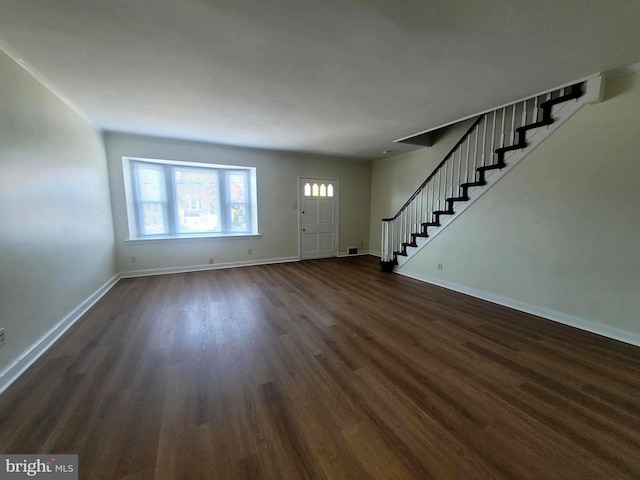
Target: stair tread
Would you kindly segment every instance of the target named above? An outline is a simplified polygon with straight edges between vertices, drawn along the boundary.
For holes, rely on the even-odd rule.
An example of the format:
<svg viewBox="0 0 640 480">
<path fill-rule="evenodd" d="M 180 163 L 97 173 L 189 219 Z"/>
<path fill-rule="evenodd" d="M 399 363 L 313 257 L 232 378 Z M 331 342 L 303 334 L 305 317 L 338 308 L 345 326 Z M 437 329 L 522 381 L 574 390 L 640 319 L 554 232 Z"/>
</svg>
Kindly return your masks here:
<svg viewBox="0 0 640 480">
<path fill-rule="evenodd" d="M 495 153 L 505 152 L 510 151 L 522 149 L 527 147 L 528 146 L 525 141 L 525 143 L 520 143 L 504 147 L 496 148 Z"/>
<path fill-rule="evenodd" d="M 432 212 L 434 213 L 432 214 L 436 215 L 440 215 L 444 214 L 451 215 L 455 213 L 455 211 L 451 210 L 440 210 Z"/>
<path fill-rule="evenodd" d="M 519 127 L 516 128 L 516 132 L 526 131 L 529 130 L 546 126 L 548 126 L 554 123 L 554 119 L 550 117 L 550 119 L 536 122 Z"/>
<path fill-rule="evenodd" d="M 484 166 L 479 167 L 475 170 L 482 171 L 497 169 L 500 169 L 505 167 L 507 165 L 503 163 L 498 163 L 496 164 L 495 164 Z"/>
<path fill-rule="evenodd" d="M 464 187 L 469 187 L 482 186 L 486 185 L 486 181 L 484 182 L 471 182 L 463 183 L 459 186 Z"/>
<path fill-rule="evenodd" d="M 459 197 L 451 197 L 446 199 L 447 202 L 467 201 L 468 201 L 470 197 L 466 196 L 461 196 Z"/>
</svg>

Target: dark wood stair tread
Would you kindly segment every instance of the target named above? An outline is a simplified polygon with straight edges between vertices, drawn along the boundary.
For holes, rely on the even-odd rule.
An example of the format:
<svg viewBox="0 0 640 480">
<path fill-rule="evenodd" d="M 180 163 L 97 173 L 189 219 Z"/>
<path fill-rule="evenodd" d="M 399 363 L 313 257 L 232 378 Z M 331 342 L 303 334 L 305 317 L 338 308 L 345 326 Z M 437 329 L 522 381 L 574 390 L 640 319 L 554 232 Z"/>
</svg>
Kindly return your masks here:
<svg viewBox="0 0 640 480">
<path fill-rule="evenodd" d="M 549 119 L 547 121 L 547 119 L 536 122 L 516 128 L 516 132 L 520 133 L 529 130 L 546 126 L 548 126 L 554 123 L 553 117 Z"/>
<path fill-rule="evenodd" d="M 439 210 L 432 213 L 435 215 L 452 215 L 456 212 L 453 210 Z"/>
<path fill-rule="evenodd" d="M 484 186 L 486 185 L 486 181 L 481 181 L 476 182 L 472 182 L 462 183 L 460 186 L 463 188 L 473 187 L 480 186 Z"/>
<path fill-rule="evenodd" d="M 479 167 L 475 170 L 480 171 L 484 171 L 504 168 L 507 165 L 503 162 L 500 162 L 500 163 L 489 165 Z"/>
<path fill-rule="evenodd" d="M 446 199 L 447 202 L 464 202 L 469 200 L 469 197 L 467 196 L 462 196 L 458 197 L 451 197 Z"/>
<path fill-rule="evenodd" d="M 528 146 L 526 142 L 522 143 L 519 143 L 512 145 L 504 147 L 497 148 L 495 151 L 496 154 L 504 153 L 505 152 L 523 149 L 527 147 Z M 478 167 L 481 168 L 483 167 Z"/>
</svg>

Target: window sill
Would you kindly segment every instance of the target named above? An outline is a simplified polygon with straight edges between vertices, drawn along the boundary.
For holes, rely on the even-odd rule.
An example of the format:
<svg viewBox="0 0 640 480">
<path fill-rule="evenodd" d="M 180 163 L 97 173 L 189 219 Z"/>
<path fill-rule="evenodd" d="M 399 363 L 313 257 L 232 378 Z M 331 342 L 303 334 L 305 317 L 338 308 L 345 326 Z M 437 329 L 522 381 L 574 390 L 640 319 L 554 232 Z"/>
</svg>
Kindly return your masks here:
<svg viewBox="0 0 640 480">
<path fill-rule="evenodd" d="M 239 234 L 216 234 L 194 235 L 163 236 L 125 239 L 125 244 L 153 243 L 178 242 L 193 240 L 229 239 L 242 238 L 261 238 L 261 234 L 243 233 Z"/>
</svg>

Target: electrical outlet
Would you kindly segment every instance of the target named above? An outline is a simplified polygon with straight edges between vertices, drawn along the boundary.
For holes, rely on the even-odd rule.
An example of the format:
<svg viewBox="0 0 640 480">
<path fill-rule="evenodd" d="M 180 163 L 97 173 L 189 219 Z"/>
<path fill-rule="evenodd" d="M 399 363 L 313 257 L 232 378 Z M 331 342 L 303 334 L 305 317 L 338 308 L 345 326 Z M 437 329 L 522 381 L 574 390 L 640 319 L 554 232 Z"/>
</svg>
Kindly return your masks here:
<svg viewBox="0 0 640 480">
<path fill-rule="evenodd" d="M 136 256 L 131 256 L 130 259 L 132 264 L 133 264 L 137 263 L 137 259 Z"/>
<path fill-rule="evenodd" d="M 252 250 L 250 247 L 248 250 L 248 254 L 251 255 L 252 254 Z"/>
<path fill-rule="evenodd" d="M 214 258 L 209 258 L 209 264 L 214 264 Z"/>
<path fill-rule="evenodd" d="M 441 271 L 442 269 L 443 271 L 443 263 L 438 263 L 437 265 L 437 269 Z"/>
<path fill-rule="evenodd" d="M 5 328 L 3 327 L 4 328 L 0 328 L 0 347 L 4 346 L 6 341 L 5 332 Z"/>
</svg>

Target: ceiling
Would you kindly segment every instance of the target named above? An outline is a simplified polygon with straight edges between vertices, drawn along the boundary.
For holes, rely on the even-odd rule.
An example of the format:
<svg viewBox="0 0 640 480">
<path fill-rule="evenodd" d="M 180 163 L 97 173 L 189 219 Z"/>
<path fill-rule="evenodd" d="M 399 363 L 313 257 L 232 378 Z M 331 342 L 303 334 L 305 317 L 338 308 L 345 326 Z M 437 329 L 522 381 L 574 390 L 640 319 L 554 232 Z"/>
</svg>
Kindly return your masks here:
<svg viewBox="0 0 640 480">
<path fill-rule="evenodd" d="M 12 55 L 100 129 L 253 147 L 326 154 L 355 159 L 381 157 L 384 150 L 403 152 L 417 147 L 392 143 L 396 139 L 439 126 L 501 104 L 602 71 L 640 63 L 640 2 L 636 0 L 544 0 L 521 2 L 505 0 L 183 0 L 0 0 L 0 47 Z"/>
</svg>

